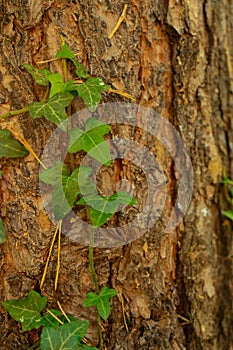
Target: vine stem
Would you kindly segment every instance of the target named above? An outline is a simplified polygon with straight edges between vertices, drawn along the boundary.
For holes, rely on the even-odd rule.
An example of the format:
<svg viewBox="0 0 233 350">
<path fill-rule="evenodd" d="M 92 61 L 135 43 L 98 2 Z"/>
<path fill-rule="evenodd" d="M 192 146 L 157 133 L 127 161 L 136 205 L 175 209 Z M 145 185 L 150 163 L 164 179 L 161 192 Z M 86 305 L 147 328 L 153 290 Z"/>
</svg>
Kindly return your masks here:
<svg viewBox="0 0 233 350">
<path fill-rule="evenodd" d="M 94 284 L 96 294 L 99 294 L 99 287 L 96 273 L 94 265 L 94 241 L 95 229 L 94 226 L 91 230 L 90 236 L 89 253 L 89 270 L 91 274 L 92 280 Z M 101 318 L 97 308 L 97 317 L 98 329 L 99 345 L 99 349 L 101 349 L 102 345 L 102 339 L 101 322 Z"/>
<path fill-rule="evenodd" d="M 5 118 L 21 114 L 25 113 L 29 111 L 28 107 L 24 107 L 26 108 L 18 109 L 20 110 L 10 111 L 0 116 L 0 119 L 5 119 Z"/>
<path fill-rule="evenodd" d="M 93 228 L 92 227 L 90 237 L 89 254 L 89 270 L 91 274 L 93 283 L 94 283 L 95 290 L 96 294 L 99 294 L 99 289 L 96 272 L 95 273 L 94 260 L 94 246 L 93 248 L 94 243 L 94 239 L 95 229 Z"/>
</svg>

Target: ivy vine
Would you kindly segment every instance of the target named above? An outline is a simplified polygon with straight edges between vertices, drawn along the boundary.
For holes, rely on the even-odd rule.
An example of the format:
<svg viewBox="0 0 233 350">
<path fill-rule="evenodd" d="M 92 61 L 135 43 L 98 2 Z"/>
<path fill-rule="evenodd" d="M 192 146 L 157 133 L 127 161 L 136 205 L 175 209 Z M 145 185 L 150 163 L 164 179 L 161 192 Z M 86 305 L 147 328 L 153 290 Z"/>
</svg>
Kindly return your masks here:
<svg viewBox="0 0 233 350">
<path fill-rule="evenodd" d="M 97 349 L 87 342 L 85 337 L 89 324 L 88 320 L 79 320 L 70 315 L 66 315 L 59 303 L 59 310 L 51 310 L 47 308 L 47 299 L 43 294 L 43 285 L 46 278 L 47 269 L 56 239 L 58 239 L 58 248 L 57 269 L 54 288 L 56 290 L 59 279 L 60 257 L 60 244 L 62 228 L 62 221 L 76 204 L 84 206 L 87 210 L 90 222 L 93 228 L 90 239 L 89 250 L 89 269 L 94 284 L 95 292 L 89 292 L 83 303 L 84 307 L 96 307 L 99 336 L 98 348 L 102 347 L 102 337 L 101 324 L 102 320 L 107 320 L 110 314 L 110 299 L 116 295 L 117 291 L 106 286 L 99 287 L 94 265 L 94 248 L 93 248 L 95 229 L 106 223 L 116 212 L 121 204 L 134 205 L 138 203 L 134 197 L 124 192 L 117 192 L 108 197 L 100 195 L 90 176 L 93 168 L 84 166 L 74 167 L 73 155 L 82 151 L 86 152 L 101 164 L 107 166 L 111 166 L 111 156 L 105 137 L 111 129 L 110 125 L 101 122 L 91 116 L 86 122 L 85 130 L 74 128 L 69 131 L 69 142 L 68 151 L 71 166 L 59 161 L 52 167 L 47 169 L 24 138 L 13 133 L 11 129 L 0 129 L 0 157 L 8 157 L 12 158 L 25 157 L 30 153 L 41 163 L 44 169 L 39 175 L 40 180 L 50 185 L 52 189 L 52 207 L 54 216 L 58 221 L 49 251 L 40 285 L 42 295 L 33 290 L 29 292 L 28 296 L 19 300 L 9 300 L 2 302 L 3 306 L 15 320 L 21 323 L 23 331 L 26 331 L 43 327 L 40 342 L 32 347 L 43 350 L 84 349 Z M 56 59 L 62 59 L 65 74 L 53 73 L 48 69 L 41 69 L 26 63 L 21 66 L 32 75 L 36 83 L 46 88 L 46 99 L 39 102 L 34 102 L 17 111 L 11 111 L 0 116 L 0 120 L 19 114 L 28 112 L 32 118 L 39 118 L 43 117 L 67 132 L 67 122 L 70 115 L 70 107 L 76 95 L 81 97 L 89 110 L 93 113 L 100 102 L 102 93 L 106 92 L 110 93 L 115 92 L 124 96 L 131 98 L 128 94 L 113 90 L 99 77 L 90 77 L 84 66 L 77 61 L 74 54 L 69 48 L 67 44 L 62 40 L 61 50 L 57 52 Z M 67 64 L 68 60 L 74 65 L 76 77 L 68 81 L 68 73 Z M 0 218 L 0 244 L 6 240 L 6 231 Z M 0 171 L 0 177 L 4 176 L 4 172 Z"/>
</svg>

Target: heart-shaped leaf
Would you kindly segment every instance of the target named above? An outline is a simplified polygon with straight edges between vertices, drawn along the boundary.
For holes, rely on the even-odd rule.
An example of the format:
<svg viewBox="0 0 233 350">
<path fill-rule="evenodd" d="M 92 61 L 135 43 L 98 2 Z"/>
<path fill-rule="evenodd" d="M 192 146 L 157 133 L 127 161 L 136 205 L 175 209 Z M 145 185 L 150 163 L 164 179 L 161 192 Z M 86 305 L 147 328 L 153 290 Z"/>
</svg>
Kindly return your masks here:
<svg viewBox="0 0 233 350">
<path fill-rule="evenodd" d="M 101 99 L 101 95 L 102 91 L 108 91 L 110 87 L 106 84 L 105 84 L 101 78 L 89 78 L 82 84 L 77 84 L 76 83 L 75 88 L 79 95 L 84 101 L 91 112 L 94 112 L 99 103 Z"/>
<path fill-rule="evenodd" d="M 117 291 L 115 289 L 111 289 L 105 286 L 101 289 L 99 295 L 95 293 L 91 292 L 88 293 L 85 300 L 84 299 L 83 306 L 85 307 L 96 306 L 99 314 L 106 321 L 110 314 L 110 298 L 116 295 L 117 295 Z"/>
<path fill-rule="evenodd" d="M 17 141 L 11 137 L 10 132 L 9 130 L 0 130 L 0 158 L 3 157 L 8 157 L 12 158 L 23 157 L 27 156 L 29 153 L 24 147 L 23 145 L 22 145 Z"/>
<path fill-rule="evenodd" d="M 48 77 L 53 73 L 47 69 L 40 69 L 36 67 L 29 64 L 22 64 L 23 67 L 32 75 L 35 80 L 37 84 L 44 86 L 48 86 L 49 84 L 49 82 Z"/>
<path fill-rule="evenodd" d="M 28 106 L 29 110 L 30 113 L 33 118 L 38 118 L 43 116 L 48 120 L 54 123 L 58 126 L 60 126 L 67 118 L 68 117 L 64 107 L 66 107 L 72 103 L 74 96 L 70 94 L 67 92 L 60 92 L 53 96 L 48 100 L 47 101 L 35 102 L 33 103 Z M 63 124 L 62 129 L 66 130 Z"/>
<path fill-rule="evenodd" d="M 36 328 L 36 329 L 40 327 L 43 318 L 40 313 L 46 307 L 47 301 L 47 297 L 42 297 L 36 292 L 32 290 L 29 292 L 28 296 L 22 299 L 18 300 L 10 300 L 2 302 L 3 307 L 5 308 L 14 319 L 22 324 L 23 331 L 32 330 L 30 329 Z"/>
<path fill-rule="evenodd" d="M 89 322 L 85 320 L 76 320 L 78 321 L 63 324 L 63 325 L 56 327 L 44 327 L 41 335 L 40 346 L 42 350 L 76 350 L 78 345 L 85 335 L 89 326 Z"/>
<path fill-rule="evenodd" d="M 3 225 L 2 219 L 0 217 L 0 244 L 4 243 L 6 239 L 6 234 L 5 229 Z"/>
<path fill-rule="evenodd" d="M 86 122 L 86 130 L 84 131 L 78 128 L 71 129 L 69 133 L 70 141 L 69 139 L 69 144 L 68 148 L 70 153 L 75 153 L 82 150 L 88 152 L 89 155 L 101 163 L 106 165 L 110 165 L 111 161 L 111 157 L 109 148 L 104 138 L 104 137 L 110 130 L 110 126 L 94 118 L 89 118 Z"/>
</svg>

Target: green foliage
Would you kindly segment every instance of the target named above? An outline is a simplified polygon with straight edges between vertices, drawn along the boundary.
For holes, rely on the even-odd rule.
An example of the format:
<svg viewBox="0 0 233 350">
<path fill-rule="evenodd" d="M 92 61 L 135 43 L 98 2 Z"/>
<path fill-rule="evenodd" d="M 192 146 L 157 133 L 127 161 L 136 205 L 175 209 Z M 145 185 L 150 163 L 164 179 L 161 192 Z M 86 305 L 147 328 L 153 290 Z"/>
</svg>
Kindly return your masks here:
<svg viewBox="0 0 233 350">
<path fill-rule="evenodd" d="M 118 209 L 120 204 L 130 205 L 137 204 L 136 199 L 132 196 L 124 192 L 117 192 L 109 197 L 99 196 L 100 195 L 83 196 L 78 202 L 78 204 L 87 205 L 91 205 L 90 212 L 90 217 L 93 227 L 100 227 L 110 218 L 116 213 Z"/>
<path fill-rule="evenodd" d="M 117 291 L 115 289 L 111 289 L 105 286 L 101 289 L 101 290 L 99 294 L 98 294 L 91 292 L 88 293 L 85 300 L 84 299 L 83 306 L 85 307 L 96 306 L 99 314 L 106 321 L 110 314 L 110 298 L 116 295 L 117 295 Z"/>
<path fill-rule="evenodd" d="M 78 62 L 75 58 L 75 56 L 71 50 L 69 48 L 67 44 L 63 43 L 61 50 L 57 52 L 56 57 L 57 58 L 59 58 L 68 59 L 72 61 L 76 68 L 76 73 L 78 77 L 83 78 L 87 78 L 88 76 L 88 75 L 84 66 Z"/>
<path fill-rule="evenodd" d="M 52 74 L 50 70 L 46 69 L 40 69 L 36 67 L 29 64 L 22 64 L 22 65 L 33 77 L 38 85 L 47 86 L 49 85 L 49 81 L 48 76 Z"/>
<path fill-rule="evenodd" d="M 0 158 L 3 157 L 8 157 L 12 158 L 23 157 L 27 156 L 29 153 L 24 147 L 23 145 L 22 145 L 17 141 L 11 137 L 10 132 L 9 130 L 0 130 Z"/>
<path fill-rule="evenodd" d="M 91 168 L 87 167 L 80 167 L 76 169 L 69 176 L 69 172 L 67 166 L 61 162 L 56 162 L 54 167 L 43 171 L 40 175 L 40 180 L 46 183 L 53 185 L 52 200 L 52 206 L 53 212 L 56 218 L 60 220 L 64 218 L 70 211 L 74 205 L 77 197 L 80 193 L 79 184 L 86 181 L 86 177 L 87 178 L 91 172 Z"/>
<path fill-rule="evenodd" d="M 68 118 L 65 108 L 66 107 L 71 104 L 72 100 L 73 100 L 74 96 L 66 92 L 59 92 L 46 101 L 36 102 L 31 103 L 28 107 L 30 113 L 33 118 L 38 118 L 43 116 L 48 120 L 59 126 Z M 65 131 L 64 125 L 62 127 Z"/>
<path fill-rule="evenodd" d="M 110 165 L 111 161 L 111 157 L 110 153 L 109 148 L 103 136 L 110 132 L 110 126 L 94 118 L 89 118 L 86 122 L 86 129 L 84 132 L 82 129 L 76 128 L 71 129 L 69 133 L 70 140 L 69 141 L 69 149 L 68 147 L 70 153 L 75 153 L 82 150 L 88 152 L 89 155 L 101 163 L 106 165 Z"/>
<path fill-rule="evenodd" d="M 0 244 L 4 243 L 6 239 L 6 233 L 5 229 L 3 225 L 2 219 L 0 217 Z"/>
<path fill-rule="evenodd" d="M 73 86 L 74 80 L 70 80 L 66 83 L 64 82 L 62 77 L 61 74 L 57 73 L 53 73 L 55 74 L 51 74 L 48 78 L 51 85 L 50 90 L 50 92 L 49 99 L 58 93 L 63 92 L 69 92 L 76 89 L 73 88 Z"/>
<path fill-rule="evenodd" d="M 93 306 L 97 307 L 100 348 L 102 339 L 100 323 L 100 316 L 106 321 L 110 313 L 110 298 L 117 294 L 116 290 L 104 286 L 100 292 L 94 267 L 92 240 L 96 228 L 101 226 L 116 213 L 120 205 L 132 205 L 138 203 L 133 197 L 123 192 L 118 192 L 109 197 L 100 196 L 90 176 L 92 171 L 90 167 L 79 167 L 74 169 L 73 154 L 83 150 L 102 164 L 109 166 L 111 162 L 110 150 L 104 137 L 110 132 L 110 126 L 94 118 L 89 118 L 86 122 L 85 130 L 76 128 L 69 130 L 69 144 L 68 149 L 72 166 L 70 170 L 62 161 L 56 162 L 54 166 L 41 172 L 39 176 L 40 180 L 47 184 L 52 186 L 52 209 L 55 216 L 58 220 L 62 220 L 76 204 L 88 206 L 88 210 L 93 228 L 93 235 L 90 239 L 89 256 L 90 270 L 96 293 L 89 292 L 83 304 L 86 307 Z M 49 99 L 39 102 L 33 102 L 27 108 L 7 113 L 0 117 L 4 118 L 29 111 L 32 118 L 44 117 L 67 132 L 68 108 L 76 95 L 81 97 L 90 111 L 94 112 L 100 102 L 102 93 L 111 89 L 100 77 L 89 77 L 85 67 L 77 61 L 74 54 L 69 48 L 63 41 L 61 50 L 57 52 L 56 58 L 62 58 L 64 65 L 64 75 L 67 80 L 67 59 L 75 66 L 76 77 L 68 81 L 63 80 L 62 74 L 54 73 L 47 69 L 40 69 L 29 64 L 22 64 L 23 68 L 35 79 L 36 83 L 47 88 Z M 44 311 L 47 304 L 47 299 L 34 291 L 30 291 L 27 297 L 20 300 L 9 300 L 2 303 L 3 307 L 7 310 L 14 319 L 20 322 L 24 331 L 43 327 L 40 342 L 40 350 L 97 350 L 96 348 L 84 344 L 82 340 L 87 331 L 89 322 L 85 320 L 79 320 L 69 315 L 70 322 L 57 310 Z M 9 130 L 0 130 L 0 157 L 23 157 L 28 155 L 28 151 L 17 141 L 11 137 Z M 0 244 L 5 241 L 6 235 L 2 220 L 0 218 Z"/>
<path fill-rule="evenodd" d="M 42 318 L 40 324 L 40 326 L 49 327 L 54 327 L 59 326 L 60 323 L 48 312 L 46 312 L 44 316 Z M 58 317 L 61 313 L 60 311 L 55 309 L 51 309 L 50 311 L 53 315 Z"/>
<path fill-rule="evenodd" d="M 43 311 L 46 306 L 47 302 L 47 297 L 41 297 L 39 294 L 32 290 L 30 291 L 28 296 L 20 300 L 10 300 L 2 302 L 3 307 L 6 309 L 13 318 L 21 323 L 24 331 L 33 329 L 34 328 L 39 328 L 41 324 L 43 318 L 40 313 Z"/>
<path fill-rule="evenodd" d="M 89 325 L 89 322 L 85 320 L 76 320 L 76 321 L 68 323 L 62 325 L 57 327 L 44 327 L 42 331 L 41 337 L 40 344 L 42 350 L 76 350 L 78 345 L 85 335 Z"/>
<path fill-rule="evenodd" d="M 103 91 L 108 91 L 110 87 L 104 83 L 102 79 L 100 78 L 89 78 L 82 84 L 76 84 L 74 88 L 78 93 L 80 97 L 84 100 L 88 108 L 91 112 L 94 112 L 99 103 L 100 103 L 102 90 Z"/>
<path fill-rule="evenodd" d="M 55 350 L 82 349 L 97 350 L 96 348 L 87 346 L 81 343 L 82 340 L 85 335 L 89 325 L 89 322 L 85 320 L 79 320 L 71 316 L 68 317 L 71 322 L 67 323 L 68 321 L 64 316 L 60 317 L 61 312 L 57 310 L 50 310 L 52 314 L 59 318 L 62 323 L 62 325 L 47 311 L 45 315 L 41 315 L 41 313 L 45 308 L 47 304 L 47 298 L 42 296 L 33 290 L 29 292 L 28 297 L 18 300 L 9 300 L 2 303 L 3 307 L 7 310 L 14 319 L 20 322 L 24 331 L 33 329 L 37 329 L 42 326 L 43 326 L 40 343 L 41 350 Z"/>
<path fill-rule="evenodd" d="M 225 216 L 232 221 L 233 221 L 233 210 L 226 210 L 228 211 L 223 211 L 224 216 Z"/>
<path fill-rule="evenodd" d="M 0 171 L 0 178 L 3 174 L 3 171 Z"/>
</svg>

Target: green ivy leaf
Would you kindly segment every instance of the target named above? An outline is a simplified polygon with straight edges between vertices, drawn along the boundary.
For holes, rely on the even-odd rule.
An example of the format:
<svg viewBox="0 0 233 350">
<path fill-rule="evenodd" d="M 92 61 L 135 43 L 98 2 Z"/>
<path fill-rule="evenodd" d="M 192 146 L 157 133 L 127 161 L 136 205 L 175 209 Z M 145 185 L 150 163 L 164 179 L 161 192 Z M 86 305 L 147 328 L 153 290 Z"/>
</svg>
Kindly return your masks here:
<svg viewBox="0 0 233 350">
<path fill-rule="evenodd" d="M 23 67 L 32 75 L 35 80 L 37 84 L 44 86 L 48 86 L 49 85 L 49 81 L 48 77 L 53 73 L 47 69 L 40 69 L 36 67 L 29 64 L 22 64 Z"/>
<path fill-rule="evenodd" d="M 62 162 L 61 161 L 57 161 L 54 166 L 54 167 L 44 170 L 39 174 L 39 179 L 45 183 L 52 185 L 56 185 L 57 183 L 61 182 L 61 179 L 70 177 L 69 176 L 69 174 L 67 166 Z"/>
<path fill-rule="evenodd" d="M 100 103 L 102 90 L 103 91 L 108 91 L 110 87 L 104 83 L 102 79 L 100 78 L 89 78 L 82 84 L 77 84 L 76 83 L 75 88 L 79 95 L 84 101 L 91 112 L 94 112 L 99 103 Z"/>
<path fill-rule="evenodd" d="M 69 133 L 69 137 L 70 137 L 68 149 L 70 153 L 75 153 L 82 150 L 88 152 L 89 155 L 101 163 L 106 165 L 110 165 L 111 161 L 111 157 L 109 148 L 104 138 L 104 137 L 110 130 L 110 126 L 94 118 L 89 118 L 86 122 L 86 130 L 84 131 L 78 128 L 71 129 Z"/>
<path fill-rule="evenodd" d="M 3 307 L 5 308 L 14 319 L 22 324 L 23 331 L 32 330 L 30 329 L 36 328 L 36 329 L 40 327 L 43 318 L 40 313 L 46 307 L 47 301 L 47 297 L 42 297 L 35 291 L 31 290 L 28 295 L 28 296 L 22 299 L 18 300 L 10 300 L 2 302 Z"/>
<path fill-rule="evenodd" d="M 73 52 L 71 51 L 66 43 L 63 43 L 62 46 L 61 50 L 58 51 L 56 55 L 56 58 L 60 58 L 71 59 L 71 60 L 76 57 L 75 56 Z"/>
<path fill-rule="evenodd" d="M 79 185 L 85 182 L 91 172 L 91 168 L 87 167 L 80 167 L 76 169 L 69 175 L 68 169 L 66 165 L 61 162 L 56 162 L 55 166 L 52 168 L 44 170 L 40 175 L 40 180 L 46 183 L 53 185 L 52 200 L 52 206 L 53 212 L 56 218 L 60 220 L 64 218 L 70 211 L 74 205 L 77 197 L 80 192 Z"/>
<path fill-rule="evenodd" d="M 0 244 L 4 243 L 6 240 L 6 234 L 5 229 L 3 225 L 2 219 L 0 217 Z"/>
<path fill-rule="evenodd" d="M 224 216 L 225 216 L 232 221 L 233 221 L 233 211 L 232 210 L 228 210 L 223 212 Z"/>
<path fill-rule="evenodd" d="M 29 153 L 24 147 L 23 145 L 22 145 L 17 141 L 11 137 L 10 132 L 9 130 L 0 130 L 0 158 L 3 157 L 8 157 L 12 158 L 23 157 L 27 156 Z"/>
<path fill-rule="evenodd" d="M 40 325 L 40 326 L 49 327 L 54 327 L 59 326 L 60 323 L 48 312 L 46 312 L 46 313 L 42 318 Z M 54 313 L 52 314 L 58 317 L 60 314 L 61 316 L 61 311 L 55 309 L 51 309 L 50 312 Z"/>
<path fill-rule="evenodd" d="M 77 320 L 77 321 L 64 324 L 58 327 L 44 327 L 41 335 L 40 346 L 42 350 L 76 350 L 78 345 L 85 335 L 89 326 L 89 322 L 85 320 Z"/>
<path fill-rule="evenodd" d="M 64 43 L 62 46 L 61 50 L 57 52 L 56 57 L 57 58 L 61 58 L 68 59 L 72 61 L 76 68 L 76 73 L 78 77 L 82 78 L 86 78 L 88 77 L 88 73 L 86 71 L 85 67 L 81 64 L 75 59 L 75 55 L 73 53 L 69 48 L 67 44 Z"/>
<path fill-rule="evenodd" d="M 54 123 L 58 126 L 66 120 L 68 116 L 65 110 L 65 106 L 66 107 L 72 103 L 74 96 L 66 92 L 60 92 L 53 96 L 48 100 L 47 101 L 35 102 L 33 103 L 28 106 L 29 110 L 30 113 L 33 118 L 38 118 L 43 116 L 48 120 Z M 64 124 L 61 129 L 65 129 Z"/>
<path fill-rule="evenodd" d="M 93 227 L 100 227 L 105 223 L 116 213 L 118 209 L 120 204 L 130 205 L 137 204 L 137 200 L 132 196 L 124 192 L 117 192 L 109 197 L 107 197 L 96 195 L 85 195 L 76 203 L 82 205 L 90 205 L 90 217 Z"/>
<path fill-rule="evenodd" d="M 115 289 L 111 289 L 105 286 L 101 289 L 99 295 L 95 293 L 91 292 L 88 293 L 85 300 L 84 299 L 83 306 L 85 307 L 96 306 L 99 313 L 101 317 L 106 321 L 110 314 L 110 298 L 116 295 L 117 295 L 117 291 Z"/>
<path fill-rule="evenodd" d="M 69 80 L 68 82 L 64 83 L 62 76 L 58 73 L 53 73 L 55 74 L 52 74 L 48 77 L 49 81 L 51 84 L 50 92 L 49 99 L 58 93 L 63 92 L 69 92 L 76 89 L 73 88 L 73 86 L 74 80 Z"/>
</svg>

